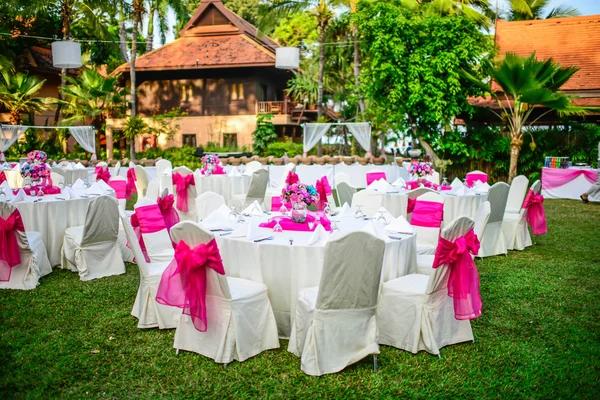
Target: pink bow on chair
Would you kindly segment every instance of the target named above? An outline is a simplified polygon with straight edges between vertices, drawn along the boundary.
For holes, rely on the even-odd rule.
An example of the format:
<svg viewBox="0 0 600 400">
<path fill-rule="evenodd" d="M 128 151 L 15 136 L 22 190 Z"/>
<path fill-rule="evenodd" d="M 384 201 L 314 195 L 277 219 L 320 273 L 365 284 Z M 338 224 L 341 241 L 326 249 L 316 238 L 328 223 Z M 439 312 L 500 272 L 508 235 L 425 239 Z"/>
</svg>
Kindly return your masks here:
<svg viewBox="0 0 600 400">
<path fill-rule="evenodd" d="M 416 204 L 416 199 L 410 198 L 408 198 L 407 209 L 407 214 L 409 214 L 413 212 Z"/>
<path fill-rule="evenodd" d="M 204 333 L 207 329 L 206 300 L 207 278 L 206 269 L 211 268 L 219 274 L 224 275 L 225 271 L 216 241 L 213 238 L 210 242 L 191 248 L 184 241 L 180 241 L 175 248 L 175 258 L 164 271 L 157 291 L 156 300 L 162 304 L 182 308 L 184 314 L 191 316 L 194 326 L 199 331 Z"/>
<path fill-rule="evenodd" d="M 135 171 L 133 168 L 129 168 L 127 171 L 126 195 L 126 197 L 128 200 L 131 198 L 132 194 L 137 192 L 137 189 L 135 185 L 136 178 Z"/>
<path fill-rule="evenodd" d="M 546 222 L 545 211 L 543 206 L 543 202 L 544 198 L 541 194 L 536 194 L 530 189 L 523 204 L 523 208 L 527 209 L 527 219 L 532 229 L 532 233 L 535 235 L 542 235 L 547 233 L 547 227 Z"/>
<path fill-rule="evenodd" d="M 194 175 L 190 174 L 184 176 L 178 173 L 173 173 L 172 178 L 173 183 L 176 187 L 177 200 L 176 207 L 179 210 L 183 212 L 188 212 L 188 202 L 187 189 L 189 185 L 195 185 Z"/>
<path fill-rule="evenodd" d="M 328 196 L 332 195 L 332 190 L 329 184 L 326 175 L 319 180 L 317 180 L 315 187 L 317 192 L 319 195 L 318 210 L 324 210 L 326 206 Z"/>
<path fill-rule="evenodd" d="M 12 267 L 21 264 L 21 260 L 17 238 L 17 231 L 25 231 L 19 210 L 15 210 L 7 219 L 0 218 L 0 281 L 8 282 L 10 279 Z"/>
<path fill-rule="evenodd" d="M 106 169 L 105 169 L 100 166 L 96 166 L 95 170 L 96 180 L 96 181 L 101 180 L 105 181 L 108 185 L 108 183 L 111 177 L 110 173 L 107 167 Z"/>
<path fill-rule="evenodd" d="M 442 264 L 447 264 L 450 269 L 450 273 L 447 286 L 448 288 L 448 295 L 453 298 L 455 317 L 458 320 L 468 320 L 480 317 L 482 305 L 479 292 L 479 275 L 471 254 L 477 255 L 480 247 L 479 241 L 474 233 L 472 228 L 467 234 L 457 239 L 453 242 L 440 237 L 433 264 L 433 268 L 437 268 Z"/>
<path fill-rule="evenodd" d="M 159 197 L 157 201 L 160 211 L 163 217 L 168 231 L 170 231 L 171 227 L 180 222 L 180 218 L 179 216 L 173 207 L 175 200 L 173 195 L 169 194 L 163 198 Z"/>
<path fill-rule="evenodd" d="M 289 171 L 287 176 L 286 179 L 286 184 L 291 185 L 299 182 L 299 178 L 297 174 L 292 171 Z"/>
<path fill-rule="evenodd" d="M 443 218 L 443 204 L 435 202 L 420 200 L 416 200 L 412 212 L 411 225 L 416 226 L 432 228 L 440 228 Z"/>
<path fill-rule="evenodd" d="M 7 180 L 6 176 L 4 171 L 0 171 L 0 184 Z"/>
</svg>

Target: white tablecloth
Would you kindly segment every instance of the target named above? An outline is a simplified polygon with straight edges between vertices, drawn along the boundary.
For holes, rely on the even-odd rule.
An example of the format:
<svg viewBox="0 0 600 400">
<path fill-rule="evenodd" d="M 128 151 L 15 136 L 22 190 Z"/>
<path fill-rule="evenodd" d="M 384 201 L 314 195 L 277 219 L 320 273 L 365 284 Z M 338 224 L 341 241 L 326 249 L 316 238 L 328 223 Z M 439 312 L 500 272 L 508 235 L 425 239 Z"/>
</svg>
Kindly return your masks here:
<svg viewBox="0 0 600 400">
<path fill-rule="evenodd" d="M 69 170 L 56 167 L 53 167 L 51 170 L 64 176 L 65 178 L 65 185 L 71 185 L 77 181 L 78 178 L 84 181 L 89 178 L 89 174 L 88 169 L 73 169 Z"/>
<path fill-rule="evenodd" d="M 298 295 L 303 288 L 319 286 L 325 252 L 325 245 L 307 245 L 312 232 L 290 232 L 274 233 L 269 229 L 263 228 L 264 236 L 274 236 L 274 240 L 256 243 L 245 238 L 234 238 L 215 234 L 228 276 L 239 277 L 265 283 L 268 288 L 269 296 L 277 322 L 280 337 L 285 338 L 289 337 Z M 410 273 L 416 273 L 416 237 L 412 235 L 403 235 L 401 240 L 386 239 L 386 251 L 384 261 L 383 277 L 384 282 Z M 343 233 L 362 229 L 370 221 L 360 220 L 351 217 L 340 219 L 337 223 Z M 293 245 L 289 245 L 289 237 L 294 239 Z M 341 234 L 336 232 L 332 236 Z"/>
<path fill-rule="evenodd" d="M 14 204 L 21 214 L 26 230 L 39 232 L 46 247 L 48 257 L 52 266 L 60 265 L 61 259 L 61 249 L 65 230 L 70 227 L 83 225 L 85 221 L 85 217 L 89 198 L 77 198 L 69 200 L 60 200 L 55 197 L 61 197 L 61 195 L 48 195 L 41 198 L 43 200 L 36 202 L 19 202 Z"/>
<path fill-rule="evenodd" d="M 579 175 L 574 179 L 560 186 L 551 188 L 546 188 L 542 187 L 541 195 L 545 198 L 580 200 L 580 195 L 587 191 L 593 183 L 587 180 L 584 175 Z M 588 201 L 600 201 L 600 198 L 594 198 L 590 196 Z M 573 167 L 569 169 L 586 169 L 591 170 L 591 168 Z M 543 168 L 542 177 L 542 184 L 544 181 L 544 172 L 547 168 Z M 562 170 L 552 169 L 553 172 L 559 172 Z"/>
<path fill-rule="evenodd" d="M 231 205 L 232 196 L 236 194 L 245 194 L 247 193 L 250 180 L 250 176 L 242 175 L 244 176 L 238 176 L 218 175 L 204 176 L 195 174 L 195 183 L 197 194 L 199 195 L 207 191 L 211 191 L 219 194 L 223 196 L 228 205 Z"/>
</svg>

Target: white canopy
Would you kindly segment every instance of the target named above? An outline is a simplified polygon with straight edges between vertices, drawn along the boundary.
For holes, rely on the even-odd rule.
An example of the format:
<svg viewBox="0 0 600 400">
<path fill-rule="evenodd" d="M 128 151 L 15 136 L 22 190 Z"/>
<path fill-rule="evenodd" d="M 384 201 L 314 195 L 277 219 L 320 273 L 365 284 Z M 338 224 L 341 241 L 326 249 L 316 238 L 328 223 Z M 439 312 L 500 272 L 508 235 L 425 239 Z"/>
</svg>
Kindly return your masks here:
<svg viewBox="0 0 600 400">
<path fill-rule="evenodd" d="M 4 153 L 10 146 L 14 144 L 17 140 L 28 128 L 27 126 L 15 125 L 0 125 L 0 161 L 5 161 Z"/>
<path fill-rule="evenodd" d="M 347 126 L 350 132 L 360 145 L 367 151 L 367 155 L 370 155 L 371 151 L 371 124 L 368 122 L 356 122 L 354 123 L 307 123 L 303 125 L 304 129 L 303 140 L 303 148 L 304 156 L 318 143 L 327 132 L 332 125 L 342 125 Z"/>
</svg>

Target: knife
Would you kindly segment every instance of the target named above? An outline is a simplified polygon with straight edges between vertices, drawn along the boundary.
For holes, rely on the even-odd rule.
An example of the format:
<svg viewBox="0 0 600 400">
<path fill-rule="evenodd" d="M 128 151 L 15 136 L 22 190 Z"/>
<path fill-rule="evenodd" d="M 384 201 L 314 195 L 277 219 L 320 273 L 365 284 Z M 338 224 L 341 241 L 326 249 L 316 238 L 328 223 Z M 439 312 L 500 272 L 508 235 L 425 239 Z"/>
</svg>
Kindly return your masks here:
<svg viewBox="0 0 600 400">
<path fill-rule="evenodd" d="M 268 236 L 270 237 L 267 237 L 259 239 L 255 239 L 254 242 L 256 243 L 268 240 L 272 240 L 273 238 L 273 236 Z"/>
</svg>

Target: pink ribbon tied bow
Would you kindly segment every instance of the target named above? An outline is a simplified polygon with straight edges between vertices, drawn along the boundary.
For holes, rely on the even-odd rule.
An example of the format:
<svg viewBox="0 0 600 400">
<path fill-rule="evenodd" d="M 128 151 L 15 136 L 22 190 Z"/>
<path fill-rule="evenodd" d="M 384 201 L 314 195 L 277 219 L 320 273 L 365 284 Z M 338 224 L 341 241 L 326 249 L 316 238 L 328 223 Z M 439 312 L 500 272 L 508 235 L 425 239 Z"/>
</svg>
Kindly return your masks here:
<svg viewBox="0 0 600 400">
<path fill-rule="evenodd" d="M 547 233 L 547 228 L 545 212 L 543 205 L 544 197 L 540 194 L 536 194 L 530 189 L 525 199 L 523 204 L 523 208 L 527 209 L 527 219 L 532 229 L 532 233 L 535 235 L 542 235 Z"/>
<path fill-rule="evenodd" d="M 207 278 L 207 268 L 211 268 L 219 274 L 224 275 L 225 271 L 216 241 L 213 238 L 210 242 L 191 248 L 185 241 L 180 241 L 175 248 L 175 258 L 164 271 L 157 291 L 156 300 L 162 304 L 182 308 L 184 314 L 191 316 L 194 326 L 199 331 L 204 333 L 207 329 L 206 300 Z"/>
<path fill-rule="evenodd" d="M 289 171 L 285 181 L 287 185 L 291 185 L 299 182 L 299 178 L 297 174 L 292 171 Z"/>
<path fill-rule="evenodd" d="M 171 227 L 180 222 L 180 218 L 179 216 L 173 207 L 175 200 L 173 195 L 170 194 L 162 198 L 160 196 L 157 200 L 158 206 L 163 217 L 168 231 L 170 231 Z"/>
<path fill-rule="evenodd" d="M 189 185 L 195 185 L 194 175 L 190 174 L 184 176 L 178 173 L 173 173 L 172 178 L 173 184 L 176 185 L 176 189 L 177 199 L 176 208 L 183 212 L 188 212 L 188 202 L 187 189 Z"/>
<path fill-rule="evenodd" d="M 443 264 L 448 264 L 450 271 L 447 287 L 448 287 L 448 295 L 453 298 L 455 317 L 458 320 L 468 320 L 478 318 L 481 314 L 482 304 L 479 292 L 479 275 L 471 254 L 477 255 L 480 247 L 479 241 L 472 228 L 468 233 L 452 242 L 440 237 L 433 264 L 433 268 L 436 268 Z"/>
<path fill-rule="evenodd" d="M 108 183 L 111 177 L 110 173 L 107 167 L 106 169 L 105 169 L 98 165 L 95 169 L 96 181 L 101 180 L 105 181 L 108 185 Z"/>
<path fill-rule="evenodd" d="M 135 185 L 136 178 L 135 171 L 132 167 L 127 170 L 127 176 L 126 174 L 127 179 L 126 188 L 126 197 L 128 200 L 131 198 L 132 194 L 137 192 L 137 189 Z"/>
<path fill-rule="evenodd" d="M 0 171 L 0 184 L 7 180 L 6 176 L 4 171 Z"/>
<path fill-rule="evenodd" d="M 332 191 L 331 187 L 328 182 L 326 175 L 319 180 L 316 181 L 315 189 L 319 195 L 319 199 L 318 208 L 320 210 L 324 210 L 326 206 L 327 196 L 331 195 Z"/>
<path fill-rule="evenodd" d="M 0 218 L 0 281 L 6 282 L 10 280 L 12 267 L 21 264 L 21 260 L 17 238 L 17 231 L 25 231 L 19 210 L 15 210 L 12 214 L 5 219 Z"/>
</svg>

